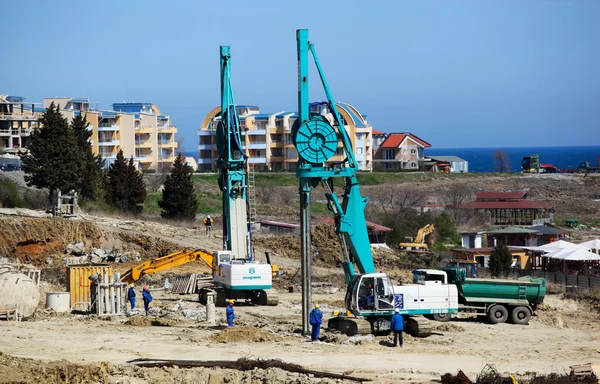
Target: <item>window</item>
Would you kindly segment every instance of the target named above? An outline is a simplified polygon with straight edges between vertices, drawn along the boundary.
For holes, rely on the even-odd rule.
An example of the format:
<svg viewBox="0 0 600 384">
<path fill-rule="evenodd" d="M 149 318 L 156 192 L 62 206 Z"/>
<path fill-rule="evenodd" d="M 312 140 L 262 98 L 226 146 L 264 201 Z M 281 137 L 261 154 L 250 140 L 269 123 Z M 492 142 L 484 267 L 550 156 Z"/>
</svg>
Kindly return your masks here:
<svg viewBox="0 0 600 384">
<path fill-rule="evenodd" d="M 362 155 L 363 153 L 363 149 L 362 147 L 358 147 L 356 150 L 356 154 L 358 155 Z"/>
<path fill-rule="evenodd" d="M 411 166 L 410 164 L 411 168 L 415 169 L 413 168 L 417 168 L 417 164 L 415 162 L 411 162 Z"/>
<path fill-rule="evenodd" d="M 395 158 L 395 150 L 393 149 L 386 149 L 384 153 L 384 159 L 387 160 L 394 160 Z"/>
<path fill-rule="evenodd" d="M 412 155 L 416 154 L 416 149 L 412 148 L 414 149 L 410 149 L 410 154 Z"/>
</svg>

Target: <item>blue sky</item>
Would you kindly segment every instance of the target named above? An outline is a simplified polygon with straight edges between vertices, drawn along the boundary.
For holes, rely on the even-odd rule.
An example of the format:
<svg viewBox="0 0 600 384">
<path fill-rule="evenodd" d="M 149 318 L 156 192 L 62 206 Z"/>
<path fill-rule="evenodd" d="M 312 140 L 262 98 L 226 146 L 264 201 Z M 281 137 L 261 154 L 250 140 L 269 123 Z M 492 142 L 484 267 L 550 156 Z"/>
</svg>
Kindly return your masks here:
<svg viewBox="0 0 600 384">
<path fill-rule="evenodd" d="M 216 2 L 194 1 L 11 1 L 3 4 L 1 18 L 4 28 L 3 73 L 0 79 L 0 92 L 26 97 L 27 101 L 41 102 L 44 97 L 60 96 L 89 97 L 107 110 L 112 102 L 153 102 L 175 122 L 185 151 L 197 150 L 197 129 L 204 116 L 219 103 L 219 45 L 232 45 L 232 76 L 236 103 L 260 105 L 262 112 L 296 111 L 297 95 L 296 28 L 308 28 L 335 99 L 350 103 L 366 114 L 374 129 L 389 132 L 412 132 L 438 148 L 585 145 L 600 145 L 600 0 L 537 0 L 301 1 L 232 1 Z M 314 70 L 311 79 L 311 99 L 322 100 L 324 96 Z"/>
</svg>

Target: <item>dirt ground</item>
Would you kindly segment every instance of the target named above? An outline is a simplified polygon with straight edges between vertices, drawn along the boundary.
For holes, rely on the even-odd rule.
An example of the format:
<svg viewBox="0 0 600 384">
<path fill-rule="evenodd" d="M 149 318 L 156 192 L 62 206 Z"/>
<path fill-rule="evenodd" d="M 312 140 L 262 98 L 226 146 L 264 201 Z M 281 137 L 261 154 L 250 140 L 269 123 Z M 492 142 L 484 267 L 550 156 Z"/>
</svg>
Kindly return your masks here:
<svg viewBox="0 0 600 384">
<path fill-rule="evenodd" d="M 505 324 L 491 325 L 474 318 L 456 318 L 448 323 L 439 323 L 433 336 L 421 339 L 406 336 L 404 349 L 391 349 L 389 337 L 358 336 L 349 338 L 322 331 L 323 341 L 311 343 L 301 333 L 301 298 L 298 285 L 299 251 L 297 238 L 256 235 L 255 254 L 264 261 L 264 251 L 270 251 L 274 262 L 288 273 L 276 285 L 280 299 L 278 307 L 260 307 L 236 303 L 236 328 L 226 329 L 224 309 L 217 308 L 218 324 L 209 326 L 204 320 L 205 312 L 194 295 L 174 295 L 160 289 L 165 279 L 183 273 L 210 272 L 202 263 L 190 264 L 145 277 L 137 284 L 150 286 L 155 298 L 149 318 L 136 313 L 120 317 L 101 317 L 76 314 L 58 314 L 44 310 L 44 299 L 34 318 L 21 322 L 0 321 L 0 382 L 98 383 L 280 383 L 340 382 L 271 368 L 243 372 L 218 368 L 141 368 L 126 363 L 130 359 L 145 358 L 192 360 L 235 360 L 242 357 L 279 359 L 313 369 L 368 378 L 376 383 L 433 382 L 446 372 L 455 373 L 460 369 L 473 379 L 489 362 L 503 372 L 564 373 L 573 364 L 600 363 L 600 324 L 598 311 L 587 304 L 564 298 L 560 295 L 548 295 L 528 326 Z M 0 257 L 20 256 L 43 269 L 56 268 L 53 274 L 42 274 L 42 299 L 47 291 L 61 291 L 60 264 L 66 244 L 82 241 L 89 247 L 99 247 L 148 259 L 186 248 L 221 249 L 222 233 L 217 228 L 211 238 L 205 236 L 200 226 L 178 226 L 156 221 L 85 215 L 74 221 L 24 216 L 0 216 Z M 600 212 L 598 180 L 576 176 L 537 175 L 510 178 L 496 177 L 469 179 L 469 186 L 477 190 L 528 190 L 531 199 L 550 202 L 566 212 L 580 212 L 590 217 Z M 313 268 L 313 280 L 323 284 L 313 290 L 313 302 L 320 304 L 326 319 L 343 309 L 344 275 L 338 264 L 336 242 L 327 229 L 319 228 L 314 235 L 322 251 Z M 409 271 L 393 268 L 393 255 L 383 250 L 375 253 L 376 262 L 397 282 L 410 282 Z M 414 184 L 424 191 L 446 187 L 444 179 Z M 137 263 L 132 257 L 128 262 L 113 265 L 115 271 L 123 272 Z M 574 238 L 599 237 L 599 231 L 576 231 Z"/>
</svg>

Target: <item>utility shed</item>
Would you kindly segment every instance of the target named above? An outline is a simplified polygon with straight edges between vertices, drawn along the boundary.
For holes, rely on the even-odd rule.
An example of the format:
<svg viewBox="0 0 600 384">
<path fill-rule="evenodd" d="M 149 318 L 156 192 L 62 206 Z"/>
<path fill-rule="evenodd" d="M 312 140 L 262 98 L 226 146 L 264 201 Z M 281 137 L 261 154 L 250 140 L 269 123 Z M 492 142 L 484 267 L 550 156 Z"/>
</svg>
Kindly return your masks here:
<svg viewBox="0 0 600 384">
<path fill-rule="evenodd" d="M 430 156 L 431 160 L 435 163 L 447 163 L 450 165 L 449 169 L 449 173 L 468 173 L 468 161 L 465 160 L 456 156 Z"/>
</svg>

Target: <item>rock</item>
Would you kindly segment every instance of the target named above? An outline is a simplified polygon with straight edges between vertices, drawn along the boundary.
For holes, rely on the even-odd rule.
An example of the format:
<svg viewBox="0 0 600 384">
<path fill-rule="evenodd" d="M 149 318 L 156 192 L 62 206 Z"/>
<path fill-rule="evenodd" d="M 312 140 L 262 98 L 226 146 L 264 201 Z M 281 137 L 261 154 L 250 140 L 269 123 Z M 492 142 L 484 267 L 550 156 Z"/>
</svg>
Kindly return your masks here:
<svg viewBox="0 0 600 384">
<path fill-rule="evenodd" d="M 97 248 L 93 248 L 92 251 L 92 255 L 98 256 L 100 257 L 104 257 L 106 255 L 106 251 Z"/>
<path fill-rule="evenodd" d="M 193 318 L 199 320 L 204 320 L 206 316 L 206 311 L 202 309 L 185 309 L 187 310 L 183 310 L 183 316 L 186 318 Z"/>
<path fill-rule="evenodd" d="M 149 314 L 155 316 L 161 315 L 162 311 L 161 308 L 157 307 L 150 307 L 149 310 Z"/>
<path fill-rule="evenodd" d="M 73 245 L 72 245 L 70 254 L 77 256 L 85 255 L 85 244 L 82 242 L 80 242 Z"/>
</svg>

